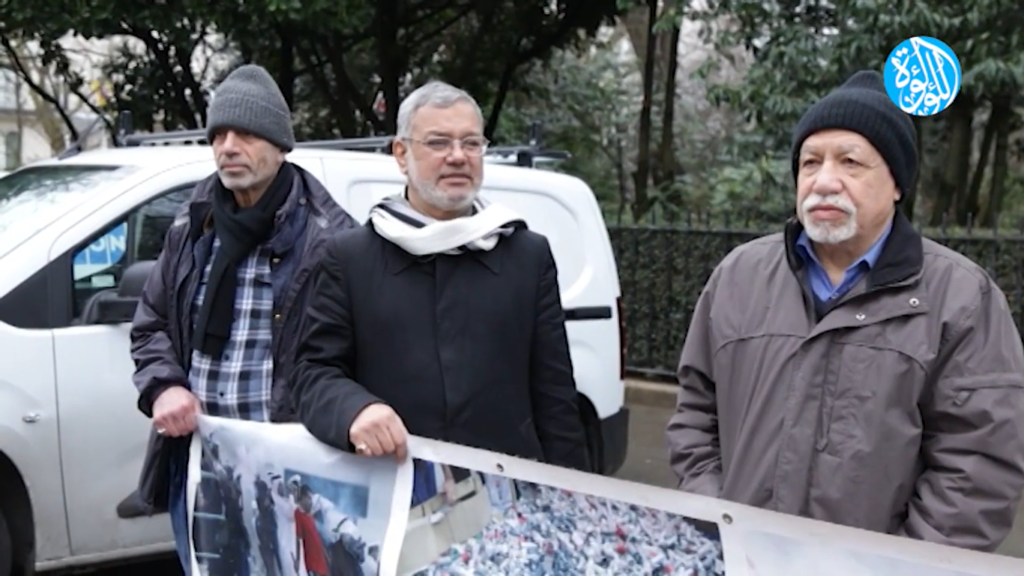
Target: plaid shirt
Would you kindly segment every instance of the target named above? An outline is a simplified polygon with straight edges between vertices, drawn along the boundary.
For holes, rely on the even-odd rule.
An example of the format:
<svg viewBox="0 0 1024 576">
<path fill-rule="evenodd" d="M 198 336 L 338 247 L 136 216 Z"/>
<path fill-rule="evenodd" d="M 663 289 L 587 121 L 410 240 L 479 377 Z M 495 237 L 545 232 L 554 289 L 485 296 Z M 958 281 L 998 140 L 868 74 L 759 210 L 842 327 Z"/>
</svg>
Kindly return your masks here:
<svg viewBox="0 0 1024 576">
<path fill-rule="evenodd" d="M 273 382 L 272 323 L 274 296 L 271 280 L 271 245 L 267 242 L 238 264 L 238 283 L 236 293 L 234 322 L 222 358 L 213 358 L 197 350 L 193 350 L 189 378 L 192 390 L 199 400 L 204 413 L 208 415 L 255 421 L 269 421 Z M 215 253 L 220 246 L 215 238 L 208 263 L 203 271 L 196 292 L 193 319 L 193 326 L 201 308 Z"/>
</svg>

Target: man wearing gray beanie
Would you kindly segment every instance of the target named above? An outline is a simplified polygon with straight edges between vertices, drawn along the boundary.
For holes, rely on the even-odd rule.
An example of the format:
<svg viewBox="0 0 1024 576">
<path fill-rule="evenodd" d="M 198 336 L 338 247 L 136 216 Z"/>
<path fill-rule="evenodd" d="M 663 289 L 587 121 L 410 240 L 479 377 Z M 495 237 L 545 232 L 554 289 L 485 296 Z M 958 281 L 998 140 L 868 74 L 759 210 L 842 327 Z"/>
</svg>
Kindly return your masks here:
<svg viewBox="0 0 1024 576">
<path fill-rule="evenodd" d="M 667 428 L 671 464 L 684 490 L 829 522 L 975 550 L 994 551 L 1010 532 L 1024 484 L 1024 347 L 1004 295 L 983 268 L 962 255 L 919 235 L 896 205 L 913 187 L 919 159 L 913 122 L 888 98 L 880 73 L 862 70 L 809 108 L 794 129 L 792 153 L 797 215 L 778 233 L 738 246 L 715 268 L 693 311 L 678 369 L 678 406 Z"/>
<path fill-rule="evenodd" d="M 261 66 L 243 65 L 226 77 L 216 90 L 208 112 L 207 133 L 218 171 L 198 184 L 189 203 L 167 233 L 164 249 L 146 286 L 134 320 L 131 335 L 139 409 L 152 419 L 154 429 L 140 481 L 139 495 L 147 510 L 169 510 L 179 555 L 186 575 L 190 570 L 185 492 L 189 441 L 199 413 L 247 420 L 283 422 L 295 420 L 286 387 L 303 308 L 307 306 L 311 273 L 319 260 L 326 239 L 336 231 L 357 225 L 314 176 L 285 158 L 295 145 L 290 109 L 275 81 Z M 216 550 L 225 564 L 246 563 L 249 551 L 241 538 L 232 538 L 225 548 Z M 268 568 L 290 559 L 276 542 L 259 542 L 259 552 Z M 197 524 L 196 543 L 214 540 L 201 534 L 202 524 Z"/>
</svg>

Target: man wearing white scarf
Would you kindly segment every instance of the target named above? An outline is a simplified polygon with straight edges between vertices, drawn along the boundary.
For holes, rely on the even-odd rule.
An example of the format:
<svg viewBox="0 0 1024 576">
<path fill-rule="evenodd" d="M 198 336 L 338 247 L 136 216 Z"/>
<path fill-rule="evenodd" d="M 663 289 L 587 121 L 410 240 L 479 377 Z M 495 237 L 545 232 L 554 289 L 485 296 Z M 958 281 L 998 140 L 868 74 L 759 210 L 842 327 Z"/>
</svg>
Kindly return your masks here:
<svg viewBox="0 0 1024 576">
<path fill-rule="evenodd" d="M 449 441 L 577 469 L 590 470 L 565 329 L 555 262 L 547 238 L 528 229 L 524 220 L 509 209 L 480 197 L 486 146 L 482 114 L 476 102 L 463 90 L 434 81 L 411 93 L 400 107 L 393 153 L 408 182 L 404 190 L 373 206 L 367 226 L 338 234 L 315 275 L 292 380 L 294 403 L 301 421 L 314 436 L 330 445 L 370 456 L 389 454 L 404 460 L 407 433 Z"/>
</svg>

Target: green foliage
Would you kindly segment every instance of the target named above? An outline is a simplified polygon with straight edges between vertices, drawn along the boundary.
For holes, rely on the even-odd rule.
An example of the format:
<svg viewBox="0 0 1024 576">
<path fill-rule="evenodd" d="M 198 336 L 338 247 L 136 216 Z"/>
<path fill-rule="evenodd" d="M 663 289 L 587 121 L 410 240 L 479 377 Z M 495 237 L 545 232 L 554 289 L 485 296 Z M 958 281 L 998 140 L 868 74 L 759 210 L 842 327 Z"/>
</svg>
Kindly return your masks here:
<svg viewBox="0 0 1024 576">
<path fill-rule="evenodd" d="M 511 96 L 496 137 L 498 143 L 517 144 L 526 142 L 531 123 L 540 122 L 545 148 L 570 151 L 571 159 L 556 166 L 557 170 L 579 176 L 589 183 L 600 200 L 606 203 L 618 202 L 620 194 L 620 167 L 624 154 L 632 148 L 633 126 L 637 107 L 634 97 L 636 92 L 627 75 L 634 70 L 612 50 L 608 39 L 598 39 L 590 49 L 558 51 L 548 63 L 537 63 L 524 74 L 518 91 Z"/>
<path fill-rule="evenodd" d="M 1014 210 L 1010 203 L 989 202 L 989 196 L 1001 197 L 1008 180 L 1001 180 L 990 187 L 968 189 L 977 172 L 989 180 L 993 165 L 1008 167 L 1009 174 L 1022 170 L 1019 162 L 1008 158 L 1020 117 L 1019 109 L 1007 108 L 1008 101 L 1020 104 L 1024 80 L 1024 5 L 1012 0 L 986 0 L 970 3 L 941 0 L 902 0 L 894 3 L 877 0 L 837 0 L 826 3 L 803 0 L 713 0 L 703 8 L 690 13 L 706 23 L 702 34 L 730 59 L 736 55 L 736 46 L 744 46 L 749 69 L 740 81 L 712 86 L 709 96 L 714 103 L 742 111 L 751 124 L 755 145 L 738 148 L 736 160 L 754 161 L 767 150 L 783 153 L 789 148 L 790 129 L 813 102 L 841 84 L 853 73 L 862 69 L 883 70 L 889 54 L 899 43 L 915 35 L 933 36 L 949 44 L 959 58 L 963 72 L 962 87 L 953 107 L 935 116 L 914 120 L 921 135 L 921 159 L 917 193 L 911 193 L 917 213 L 934 222 L 950 217 L 963 224 L 979 203 Z M 1003 125 L 1007 118 L 1011 129 L 1000 131 L 987 164 L 977 167 L 979 147 L 990 109 L 999 109 L 997 124 Z M 706 78 L 723 65 L 723 60 L 709 61 L 701 73 Z M 969 123 L 965 130 L 952 130 L 960 118 Z"/>
<path fill-rule="evenodd" d="M 936 37 L 949 44 L 959 57 L 963 70 L 963 94 L 986 99 L 1006 92 L 1019 93 L 1024 83 L 1024 6 L 1013 0 L 990 0 L 972 3 L 941 1 L 902 1 L 895 4 L 878 0 L 837 0 L 831 3 L 748 0 L 719 0 L 710 2 L 708 8 L 694 13 L 708 24 L 703 33 L 724 52 L 740 45 L 751 50 L 754 60 L 746 77 L 738 85 L 717 87 L 713 95 L 714 100 L 746 111 L 764 136 L 766 146 L 783 147 L 788 130 L 811 103 L 833 89 L 858 69 L 882 70 L 889 52 L 905 38 L 920 34 Z M 732 26 L 722 26 L 723 20 Z"/>
<path fill-rule="evenodd" d="M 622 209 L 632 185 L 630 174 L 637 155 L 637 119 L 642 91 L 637 61 L 622 52 L 621 38 L 613 34 L 595 40 L 588 50 L 561 50 L 546 64 L 533 66 L 521 81 L 521 86 L 510 102 L 499 133 L 503 142 L 525 142 L 531 121 L 542 122 L 547 147 L 572 151 L 573 159 L 556 168 L 582 178 L 593 187 L 609 218 L 616 222 L 632 222 L 630 211 Z M 686 212 L 729 209 L 747 218 L 774 219 L 790 210 L 792 189 L 788 163 L 763 154 L 748 160 L 737 160 L 737 149 L 760 147 L 760 143 L 736 128 L 736 113 L 714 109 L 706 99 L 701 80 L 682 77 L 674 105 L 675 156 L 680 171 L 675 181 L 662 188 L 648 191 L 655 208 L 644 222 L 669 222 L 683 217 Z M 652 116 L 660 120 L 665 103 L 661 91 L 655 91 Z"/>
<path fill-rule="evenodd" d="M 88 0 L 41 2 L 7 0 L 0 38 L 34 41 L 42 45 L 49 62 L 73 84 L 82 80 L 70 71 L 68 56 L 57 41 L 71 32 L 86 38 L 121 38 L 126 40 L 103 69 L 114 85 L 115 108 L 132 110 L 137 128 L 150 129 L 158 119 L 167 129 L 201 126 L 205 120 L 206 93 L 219 70 L 198 71 L 193 55 L 214 37 L 222 43 L 212 47 L 223 67 L 251 61 L 266 66 L 280 83 L 298 118 L 297 132 L 313 137 L 364 135 L 373 132 L 393 132 L 399 100 L 419 82 L 436 77 L 461 86 L 491 105 L 488 121 L 496 126 L 507 94 L 515 88 L 517 73 L 523 68 L 546 60 L 554 50 L 581 45 L 617 13 L 616 0 L 372 0 L 265 0 L 254 2 L 203 2 L 196 0 L 169 0 L 147 4 L 126 0 Z M 377 93 L 383 93 L 387 110 L 381 118 L 372 107 Z"/>
<path fill-rule="evenodd" d="M 765 156 L 752 161 L 731 162 L 725 161 L 716 163 L 703 172 L 689 173 L 683 178 L 683 186 L 692 191 L 682 209 L 708 211 L 716 213 L 730 212 L 760 221 L 774 221 L 785 218 L 792 211 L 794 188 L 789 162 Z"/>
</svg>

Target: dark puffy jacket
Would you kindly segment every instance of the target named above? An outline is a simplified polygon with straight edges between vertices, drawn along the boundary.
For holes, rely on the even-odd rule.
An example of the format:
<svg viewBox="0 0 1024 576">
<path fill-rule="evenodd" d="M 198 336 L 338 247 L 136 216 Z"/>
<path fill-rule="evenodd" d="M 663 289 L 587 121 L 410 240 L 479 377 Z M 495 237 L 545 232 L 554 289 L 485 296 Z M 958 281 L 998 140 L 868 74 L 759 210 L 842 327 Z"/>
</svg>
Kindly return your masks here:
<svg viewBox="0 0 1024 576">
<path fill-rule="evenodd" d="M 191 356 L 192 302 L 212 237 L 209 227 L 210 195 L 218 175 L 214 174 L 197 185 L 190 201 L 168 230 L 163 249 L 147 282 L 133 322 L 131 333 L 131 352 L 136 368 L 133 380 L 139 392 L 138 408 L 151 419 L 154 399 L 170 385 L 187 385 Z M 322 252 L 326 239 L 339 231 L 357 226 L 356 221 L 336 203 L 325 188 L 314 176 L 294 164 L 296 174 L 291 195 L 285 205 L 287 228 L 297 235 L 294 248 L 282 256 L 280 274 L 275 274 L 275 300 L 280 289 L 282 321 L 274 323 L 274 381 L 270 418 L 276 422 L 295 421 L 295 415 L 287 385 L 303 310 L 306 306 L 310 287 L 308 279 Z M 150 438 L 137 492 L 140 513 L 151 514 L 168 511 L 169 461 L 187 454 L 190 438 L 166 438 L 153 431 Z M 287 279 L 280 286 L 277 277 Z"/>
</svg>

